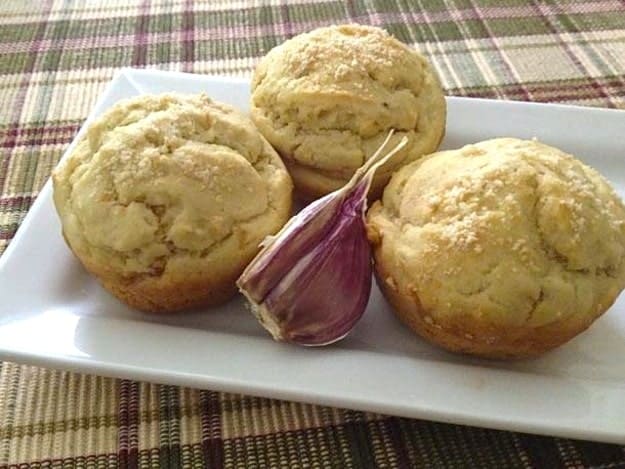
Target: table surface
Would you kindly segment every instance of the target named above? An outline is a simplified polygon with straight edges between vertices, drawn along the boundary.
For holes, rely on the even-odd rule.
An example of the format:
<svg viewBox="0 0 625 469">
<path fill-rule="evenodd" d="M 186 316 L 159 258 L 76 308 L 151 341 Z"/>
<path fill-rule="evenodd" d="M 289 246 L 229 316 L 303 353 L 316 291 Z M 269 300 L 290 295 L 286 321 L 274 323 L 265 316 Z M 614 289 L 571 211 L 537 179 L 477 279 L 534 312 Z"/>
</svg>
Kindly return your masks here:
<svg viewBox="0 0 625 469">
<path fill-rule="evenodd" d="M 4 0 L 0 3 L 0 254 L 4 251 L 51 171 L 115 71 L 123 66 L 146 67 L 197 73 L 249 76 L 259 58 L 276 45 L 296 34 L 330 23 L 355 22 L 380 26 L 427 55 L 436 68 L 448 95 L 562 103 L 625 109 L 625 1 L 581 1 L 467 0 L 423 1 L 402 0 L 332 1 L 317 0 L 273 1 L 222 0 L 216 1 L 166 0 L 62 1 Z M 625 467 L 625 447 L 429 422 L 231 394 L 84 375 L 5 362 L 0 364 L 0 467 L 225 467 L 229 468 L 382 467 Z"/>
</svg>

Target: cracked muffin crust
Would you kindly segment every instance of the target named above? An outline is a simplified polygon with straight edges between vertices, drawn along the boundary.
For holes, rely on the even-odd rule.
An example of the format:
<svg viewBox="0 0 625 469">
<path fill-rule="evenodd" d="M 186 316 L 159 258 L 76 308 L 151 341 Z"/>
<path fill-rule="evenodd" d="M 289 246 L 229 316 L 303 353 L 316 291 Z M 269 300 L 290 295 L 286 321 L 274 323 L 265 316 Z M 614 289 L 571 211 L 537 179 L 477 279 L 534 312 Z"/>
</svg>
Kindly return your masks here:
<svg viewBox="0 0 625 469">
<path fill-rule="evenodd" d="M 250 121 L 231 107 L 213 101 L 204 95 L 169 94 L 147 95 L 121 101 L 94 122 L 74 149 L 53 173 L 54 199 L 67 243 L 86 268 L 111 292 L 129 305 L 145 311 L 166 312 L 194 306 L 219 304 L 235 294 L 235 280 L 256 253 L 263 238 L 278 231 L 290 216 L 292 183 L 279 157 Z"/>
<path fill-rule="evenodd" d="M 343 186 L 353 174 L 380 145 L 391 129 L 395 129 L 394 143 L 398 142 L 405 134 L 409 139 L 409 145 L 378 171 L 371 192 L 374 198 L 380 195 L 392 172 L 401 165 L 436 150 L 444 134 L 446 115 L 446 104 L 442 90 L 433 68 L 422 55 L 378 28 L 358 25 L 343 25 L 320 28 L 293 38 L 270 51 L 257 66 L 252 83 L 251 117 L 262 133 L 279 152 L 288 168 L 298 193 L 308 199 L 319 197 Z"/>
<path fill-rule="evenodd" d="M 625 206 L 602 176 L 573 157 L 555 148 L 534 141 L 500 138 L 430 155 L 399 170 L 386 188 L 382 200 L 374 204 L 368 214 L 368 233 L 374 247 L 376 273 L 380 287 L 399 317 L 416 332 L 432 342 L 450 350 L 489 357 L 514 358 L 534 356 L 564 343 L 582 331 L 611 306 L 625 285 Z"/>
</svg>

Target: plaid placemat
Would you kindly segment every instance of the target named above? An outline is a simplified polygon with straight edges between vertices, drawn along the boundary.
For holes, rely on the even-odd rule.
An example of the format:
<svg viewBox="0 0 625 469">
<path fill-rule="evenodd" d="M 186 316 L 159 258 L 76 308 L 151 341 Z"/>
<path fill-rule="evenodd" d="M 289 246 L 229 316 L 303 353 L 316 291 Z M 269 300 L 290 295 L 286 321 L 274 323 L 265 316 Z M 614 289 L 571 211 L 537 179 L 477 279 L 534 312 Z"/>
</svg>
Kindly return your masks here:
<svg viewBox="0 0 625 469">
<path fill-rule="evenodd" d="M 0 13 L 0 253 L 5 249 L 47 177 L 118 66 L 149 67 L 203 73 L 249 75 L 258 58 L 290 36 L 328 23 L 357 22 L 381 26 L 427 54 L 436 67 L 448 94 L 625 108 L 625 1 L 598 1 L 450 0 L 437 2 L 401 0 L 334 1 L 316 0 L 275 1 L 150 1 L 146 0 L 72 1 L 1 0 Z M 625 447 L 442 424 L 237 395 L 89 376 L 4 362 L 0 366 L 0 467 L 185 467 L 246 468 L 489 467 L 608 468 L 625 467 Z"/>
</svg>

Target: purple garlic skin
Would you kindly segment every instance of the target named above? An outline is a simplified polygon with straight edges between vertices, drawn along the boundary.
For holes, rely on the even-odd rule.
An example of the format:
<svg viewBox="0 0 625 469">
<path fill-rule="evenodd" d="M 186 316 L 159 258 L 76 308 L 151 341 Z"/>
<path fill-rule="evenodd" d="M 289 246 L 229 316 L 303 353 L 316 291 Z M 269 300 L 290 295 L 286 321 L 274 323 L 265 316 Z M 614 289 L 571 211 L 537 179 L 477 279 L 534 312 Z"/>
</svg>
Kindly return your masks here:
<svg viewBox="0 0 625 469">
<path fill-rule="evenodd" d="M 248 300 L 253 313 L 276 340 L 311 346 L 327 345 L 345 337 L 363 315 L 370 295 L 372 279 L 371 249 L 367 238 L 364 217 L 367 201 L 367 195 L 375 170 L 406 144 L 406 138 L 383 158 L 376 158 L 390 139 L 392 131 L 379 150 L 354 176 L 346 186 L 310 204 L 290 220 L 277 235 L 267 238 L 263 243 L 263 248 L 237 281 L 238 287 Z"/>
<path fill-rule="evenodd" d="M 263 250 L 253 261 L 255 269 L 248 268 L 242 275 L 236 284 L 245 289 L 249 298 L 255 302 L 262 302 L 267 295 L 280 281 L 296 260 L 306 252 L 312 250 L 328 232 L 338 216 L 337 212 L 340 208 L 341 201 L 335 197 L 325 196 L 307 206 L 286 224 L 281 233 L 281 237 L 268 237 L 262 245 L 272 248 Z"/>
<path fill-rule="evenodd" d="M 282 340 L 303 345 L 325 345 L 341 339 L 351 331 L 364 312 L 370 295 L 372 280 L 371 251 L 362 217 L 365 202 L 358 194 L 350 194 L 327 230 L 316 241 L 300 251 L 295 263 L 279 284 L 267 294 L 263 302 L 264 307 L 269 310 L 281 326 Z"/>
</svg>

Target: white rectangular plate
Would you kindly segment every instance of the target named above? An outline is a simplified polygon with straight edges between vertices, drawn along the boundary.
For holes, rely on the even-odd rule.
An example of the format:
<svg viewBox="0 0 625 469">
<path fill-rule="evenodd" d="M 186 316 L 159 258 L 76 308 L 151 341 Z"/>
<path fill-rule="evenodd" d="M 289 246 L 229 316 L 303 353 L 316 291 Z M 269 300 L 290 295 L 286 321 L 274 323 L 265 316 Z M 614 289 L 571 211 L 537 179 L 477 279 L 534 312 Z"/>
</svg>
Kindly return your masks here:
<svg viewBox="0 0 625 469">
<path fill-rule="evenodd" d="M 375 287 L 365 317 L 345 340 L 325 348 L 303 348 L 275 343 L 244 308 L 241 297 L 218 309 L 168 316 L 151 316 L 129 309 L 107 293 L 84 270 L 65 245 L 53 205 L 51 183 L 47 183 L 0 261 L 0 359 L 112 376 L 243 393 L 441 421 L 612 442 L 625 443 L 625 302 L 622 297 L 591 329 L 559 349 L 537 360 L 512 363 L 492 362 L 451 355 L 425 344 L 397 321 Z M 576 107 L 456 98 L 448 98 L 448 131 L 443 147 L 450 148 L 496 136 L 534 137 L 577 155 L 608 177 L 622 196 L 625 192 L 625 112 Z M 124 70 L 112 81 L 86 123 L 120 99 L 142 94 L 168 91 L 203 92 L 248 111 L 249 83 L 235 79 L 152 71 Z"/>
</svg>

